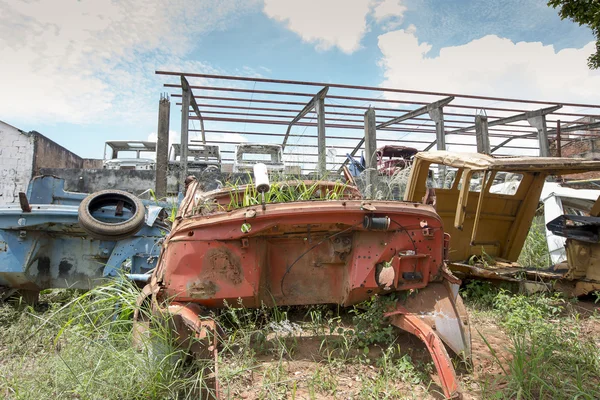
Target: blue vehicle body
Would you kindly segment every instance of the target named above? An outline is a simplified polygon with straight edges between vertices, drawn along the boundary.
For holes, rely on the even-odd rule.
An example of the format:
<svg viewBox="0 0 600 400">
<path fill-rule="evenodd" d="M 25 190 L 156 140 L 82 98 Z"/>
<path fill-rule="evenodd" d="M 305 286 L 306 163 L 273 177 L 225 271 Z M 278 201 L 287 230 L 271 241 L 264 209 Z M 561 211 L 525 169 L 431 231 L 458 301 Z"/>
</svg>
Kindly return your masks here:
<svg viewBox="0 0 600 400">
<path fill-rule="evenodd" d="M 168 234 L 169 228 L 156 218 L 161 208 L 155 206 L 155 202 L 146 202 L 146 222 L 139 232 L 126 239 L 115 241 L 93 240 L 78 224 L 78 207 L 87 194 L 64 192 L 64 180 L 49 176 L 32 178 L 27 194 L 31 207 L 31 212 L 24 212 L 19 205 L 0 206 L 0 286 L 37 291 L 48 288 L 70 288 L 89 289 L 101 283 L 102 279 L 117 275 L 119 271 L 139 277 L 143 276 L 155 266 L 160 251 L 162 239 Z M 111 218 L 110 210 L 100 210 L 104 219 Z M 131 215 L 125 209 L 123 215 L 114 219 L 128 219 Z"/>
</svg>

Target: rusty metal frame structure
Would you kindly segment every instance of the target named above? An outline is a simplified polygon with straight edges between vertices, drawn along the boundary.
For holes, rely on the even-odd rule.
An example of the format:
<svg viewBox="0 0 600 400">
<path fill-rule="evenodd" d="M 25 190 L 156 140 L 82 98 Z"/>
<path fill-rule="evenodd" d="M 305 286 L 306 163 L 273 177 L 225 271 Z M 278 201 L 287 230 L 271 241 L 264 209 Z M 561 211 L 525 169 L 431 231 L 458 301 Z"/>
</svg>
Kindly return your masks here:
<svg viewBox="0 0 600 400">
<path fill-rule="evenodd" d="M 364 149 L 365 111 L 374 109 L 376 144 L 387 143 L 405 144 L 425 151 L 435 147 L 440 150 L 460 146 L 461 151 L 478 151 L 498 155 L 533 154 L 546 155 L 550 153 L 549 141 L 565 145 L 570 141 L 599 136 L 600 104 L 592 104 L 485 96 L 320 82 L 289 80 L 170 71 L 155 71 L 166 79 L 164 86 L 170 90 L 172 98 L 182 100 L 176 105 L 182 105 L 182 139 L 188 140 L 189 131 L 200 133 L 203 143 L 233 145 L 238 143 L 233 136 L 242 135 L 250 142 L 269 142 L 281 144 L 288 164 L 300 164 L 305 171 L 317 170 L 322 175 L 326 169 L 339 171 L 346 158 L 345 154 L 337 154 L 334 165 L 326 159 L 326 148 L 349 149 L 353 155 Z M 232 150 L 222 150 L 224 163 L 231 162 L 233 158 Z M 200 130 L 189 125 L 194 121 L 200 121 Z M 547 129 L 547 124 L 556 125 L 561 129 Z M 250 125 L 260 125 L 259 129 L 246 129 Z M 568 132 L 570 137 L 559 136 Z M 279 130 L 278 125 L 287 127 Z"/>
</svg>

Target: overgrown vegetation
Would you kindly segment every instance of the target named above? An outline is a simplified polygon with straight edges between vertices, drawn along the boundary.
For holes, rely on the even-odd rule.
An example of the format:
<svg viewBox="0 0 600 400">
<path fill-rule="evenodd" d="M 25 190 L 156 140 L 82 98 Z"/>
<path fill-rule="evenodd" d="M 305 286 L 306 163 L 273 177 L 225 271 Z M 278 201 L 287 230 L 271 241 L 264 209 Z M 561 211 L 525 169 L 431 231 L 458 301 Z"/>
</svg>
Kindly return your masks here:
<svg viewBox="0 0 600 400">
<path fill-rule="evenodd" d="M 270 183 L 269 189 L 263 193 L 258 191 L 252 180 L 250 175 L 248 184 L 232 183 L 228 183 L 223 187 L 229 191 L 228 202 L 225 204 L 214 198 L 200 198 L 193 210 L 193 214 L 206 213 L 217 211 L 228 211 L 240 208 L 263 204 L 263 198 L 265 204 L 290 202 L 297 201 L 320 200 L 339 200 L 345 197 L 348 193 L 348 185 L 339 181 L 334 182 L 333 185 L 324 185 L 324 181 L 317 181 L 310 183 L 300 180 L 275 181 Z"/>
<path fill-rule="evenodd" d="M 538 214 L 534 218 L 520 255 L 518 261 L 522 266 L 531 268 L 548 269 L 551 265 L 551 261 L 547 244 L 545 227 L 543 215 Z"/>
<path fill-rule="evenodd" d="M 428 392 L 440 391 L 430 378 L 436 372 L 427 352 L 419 342 L 389 326 L 382 316 L 394 297 L 376 297 L 349 309 L 326 306 L 300 307 L 262 307 L 254 311 L 233 303 L 213 314 L 224 333 L 220 344 L 219 367 L 223 394 L 225 399 L 251 398 L 268 399 L 307 398 L 360 398 L 373 399 L 430 398 Z M 171 332 L 159 324 L 152 325 L 141 348 L 132 347 L 132 315 L 139 290 L 129 282 L 115 281 L 83 294 L 66 290 L 49 291 L 41 298 L 46 307 L 33 308 L 5 303 L 0 309 L 0 397 L 10 399 L 196 399 L 205 382 L 206 364 L 187 359 L 174 347 Z M 485 332 L 480 335 L 478 324 L 472 324 L 473 340 L 489 344 L 487 352 L 503 373 L 493 376 L 465 374 L 462 379 L 476 379 L 474 397 L 490 399 L 592 399 L 600 397 L 600 351 L 597 334 L 590 334 L 585 321 L 600 324 L 597 313 L 586 320 L 576 313 L 572 301 L 553 295 L 521 295 L 480 282 L 471 282 L 461 291 L 471 314 L 486 314 L 508 337 L 501 347 L 488 342 Z"/>
<path fill-rule="evenodd" d="M 189 399 L 197 397 L 204 384 L 202 377 L 203 368 L 195 361 L 185 362 L 180 352 L 173 347 L 170 329 L 155 326 L 141 343 L 142 351 L 132 346 L 132 316 L 138 291 L 131 283 L 120 280 L 97 288 L 84 294 L 61 290 L 65 297 L 58 302 L 47 296 L 55 296 L 55 291 L 43 296 L 42 300 L 49 300 L 47 310 L 13 306 L 5 303 L 0 309 L 0 319 L 2 326 L 0 333 L 0 397 L 10 399 Z"/>
<path fill-rule="evenodd" d="M 471 305 L 482 306 L 489 311 L 508 335 L 509 339 L 507 348 L 508 356 L 500 356 L 497 348 L 493 348 L 482 334 L 482 339 L 487 345 L 497 364 L 503 371 L 503 376 L 492 378 L 492 385 L 481 385 L 486 389 L 482 394 L 484 398 L 505 399 L 593 399 L 600 398 L 600 349 L 596 337 L 588 335 L 583 331 L 583 323 L 578 313 L 574 311 L 569 302 L 557 295 L 540 294 L 532 295 L 514 294 L 504 289 L 499 289 L 487 283 L 474 282 L 463 288 L 463 296 Z"/>
<path fill-rule="evenodd" d="M 0 308 L 0 397 L 10 399 L 196 399 L 203 387 L 206 371 L 202 362 L 188 359 L 173 344 L 172 332 L 162 324 L 152 324 L 141 346 L 133 347 L 133 325 L 132 316 L 139 290 L 127 281 L 116 281 L 82 294 L 72 291 L 50 291 L 42 296 L 43 307 L 35 308 L 5 304 Z M 225 398 L 238 399 L 242 394 L 263 399 L 336 397 L 349 395 L 361 398 L 402 398 L 407 387 L 418 386 L 424 394 L 430 382 L 431 362 L 413 364 L 410 356 L 397 342 L 397 336 L 383 320 L 382 312 L 388 299 L 376 298 L 350 309 L 333 308 L 326 306 L 247 309 L 238 304 L 228 306 L 214 315 L 225 334 L 221 339 L 219 359 L 220 378 Z M 291 369 L 295 362 L 311 363 L 309 367 L 296 374 Z M 254 388 L 248 395 L 248 384 Z"/>
</svg>

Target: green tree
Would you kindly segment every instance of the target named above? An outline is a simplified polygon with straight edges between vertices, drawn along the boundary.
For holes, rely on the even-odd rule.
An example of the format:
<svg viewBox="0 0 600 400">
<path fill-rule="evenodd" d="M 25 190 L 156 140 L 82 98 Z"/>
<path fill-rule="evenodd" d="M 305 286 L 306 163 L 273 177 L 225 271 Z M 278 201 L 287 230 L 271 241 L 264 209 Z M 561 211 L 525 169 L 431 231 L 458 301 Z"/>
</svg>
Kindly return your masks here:
<svg viewBox="0 0 600 400">
<path fill-rule="evenodd" d="M 596 38 L 596 52 L 591 55 L 588 59 L 588 65 L 590 69 L 596 69 L 600 68 L 600 0 L 549 0 L 548 5 L 554 8 L 559 8 L 559 16 L 563 19 L 568 18 L 580 25 L 588 25 L 591 29 Z"/>
</svg>

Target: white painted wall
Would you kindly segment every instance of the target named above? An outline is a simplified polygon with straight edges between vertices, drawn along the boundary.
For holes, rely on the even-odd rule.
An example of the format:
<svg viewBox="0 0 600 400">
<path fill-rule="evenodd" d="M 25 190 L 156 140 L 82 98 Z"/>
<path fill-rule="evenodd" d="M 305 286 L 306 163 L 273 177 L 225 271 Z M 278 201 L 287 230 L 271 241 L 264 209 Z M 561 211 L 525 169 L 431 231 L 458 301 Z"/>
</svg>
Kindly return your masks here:
<svg viewBox="0 0 600 400">
<path fill-rule="evenodd" d="M 0 120 L 0 204 L 6 204 L 18 202 L 18 193 L 21 191 L 26 192 L 30 180 L 32 176 L 34 148 L 34 137 L 21 132 L 16 128 Z"/>
</svg>

